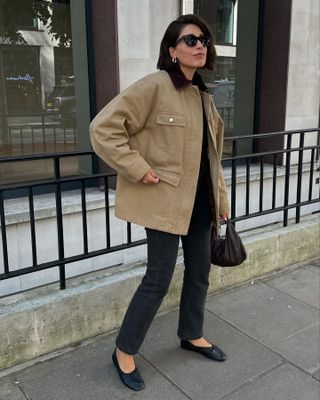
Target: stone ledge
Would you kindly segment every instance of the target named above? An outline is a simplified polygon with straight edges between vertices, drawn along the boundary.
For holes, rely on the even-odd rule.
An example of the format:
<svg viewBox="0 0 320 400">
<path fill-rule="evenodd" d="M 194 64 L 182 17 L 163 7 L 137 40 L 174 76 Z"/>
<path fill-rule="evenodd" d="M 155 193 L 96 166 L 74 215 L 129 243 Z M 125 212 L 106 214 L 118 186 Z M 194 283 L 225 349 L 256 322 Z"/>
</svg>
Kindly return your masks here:
<svg viewBox="0 0 320 400">
<path fill-rule="evenodd" d="M 21 197 L 19 198 L 5 200 L 5 212 L 6 224 L 8 225 L 30 221 L 30 215 L 28 199 L 27 197 Z M 56 202 L 54 193 L 34 195 L 34 206 L 35 220 L 45 219 L 56 216 Z M 62 192 L 62 203 L 63 215 L 73 214 L 82 211 L 81 198 L 80 190 L 70 190 Z M 97 188 L 86 188 L 86 207 L 87 211 L 105 208 L 105 192 Z M 115 202 L 115 191 L 109 188 L 109 203 L 110 207 L 113 207 Z"/>
<path fill-rule="evenodd" d="M 112 331 L 120 325 L 128 304 L 144 273 L 145 267 L 143 263 L 129 265 L 73 279 L 68 282 L 68 289 L 61 292 L 55 284 L 0 299 L 0 370 L 5 369 L 105 332 Z M 320 255 L 319 245 L 320 237 L 320 217 L 310 216 L 297 225 L 293 224 L 285 228 L 281 227 L 264 229 L 248 232 L 243 235 L 249 257 L 241 266 L 234 268 L 213 267 L 211 272 L 209 293 L 213 293 L 242 283 L 265 274 Z M 177 266 L 169 292 L 162 305 L 160 311 L 166 311 L 178 306 L 183 273 L 181 253 L 177 262 Z"/>
</svg>

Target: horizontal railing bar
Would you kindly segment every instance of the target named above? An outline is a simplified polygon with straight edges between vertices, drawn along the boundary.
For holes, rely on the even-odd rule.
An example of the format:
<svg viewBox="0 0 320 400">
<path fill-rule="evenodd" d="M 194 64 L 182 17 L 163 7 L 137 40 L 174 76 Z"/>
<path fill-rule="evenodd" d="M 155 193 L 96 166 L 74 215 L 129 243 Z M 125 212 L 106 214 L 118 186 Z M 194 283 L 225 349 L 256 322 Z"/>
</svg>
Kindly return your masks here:
<svg viewBox="0 0 320 400">
<path fill-rule="evenodd" d="M 47 185 L 54 185 L 58 183 L 70 183 L 78 181 L 102 178 L 107 176 L 110 177 L 117 176 L 117 172 L 108 172 L 106 173 L 94 174 L 62 178 L 58 179 L 52 178 L 45 180 L 27 182 L 14 184 L 4 185 L 0 185 L 0 190 L 2 191 L 6 190 L 27 189 L 30 187 L 37 187 Z M 278 151 L 266 152 L 255 153 L 224 158 L 223 157 L 222 161 L 228 161 L 240 159 L 245 159 L 258 157 L 268 155 L 283 154 L 295 151 L 307 150 L 320 149 L 320 145 L 315 146 L 310 146 L 302 148 L 295 148 Z"/>
<path fill-rule="evenodd" d="M 45 263 L 40 264 L 35 267 L 27 267 L 12 271 L 7 274 L 0 274 L 0 281 L 10 278 L 19 276 L 38 271 L 55 267 L 59 267 L 61 265 L 67 264 L 102 255 L 122 250 L 129 248 L 139 246 L 147 243 L 146 239 L 142 239 L 137 241 L 123 244 L 110 247 L 111 248 L 106 248 L 89 252 L 90 253 L 84 253 L 77 255 L 65 258 L 61 260 L 56 260 Z"/>
<path fill-rule="evenodd" d="M 294 134 L 298 134 L 303 132 L 306 133 L 316 132 L 320 132 L 320 128 L 311 128 L 309 129 L 294 130 L 288 131 L 283 131 L 266 133 L 262 133 L 250 135 L 248 134 L 244 135 L 232 136 L 226 136 L 225 135 L 224 140 L 230 140 L 251 139 L 255 139 L 267 137 L 279 136 Z"/>
<path fill-rule="evenodd" d="M 276 154 L 283 154 L 295 152 L 303 150 L 305 150 L 320 149 L 320 145 L 315 145 L 313 146 L 308 146 L 301 148 L 302 147 L 297 147 L 288 149 L 272 151 L 265 152 L 253 153 L 235 156 L 223 158 L 222 157 L 222 161 L 230 161 L 235 159 L 252 158 Z"/>
<path fill-rule="evenodd" d="M 47 153 L 43 153 L 35 155 L 28 155 L 9 157 L 0 157 L 0 163 L 35 161 L 46 159 L 63 158 L 91 155 L 95 154 L 93 151 L 89 150 L 87 151 L 75 152 Z M 304 150 L 320 149 L 320 145 L 316 144 L 318 145 L 309 146 L 301 148 L 302 147 L 296 147 L 289 149 L 277 150 L 265 152 L 253 153 L 231 157 L 222 158 L 224 160 L 229 161 L 232 159 L 238 159 L 248 157 L 253 157 L 263 155 L 283 154 L 289 152 Z M 232 138 L 235 140 L 236 138 Z"/>
<path fill-rule="evenodd" d="M 0 117 L 14 118 L 19 117 L 41 117 L 55 115 L 61 115 L 62 113 L 58 111 L 48 111 L 46 112 L 41 112 L 29 114 L 24 113 L 26 114 L 20 113 L 21 114 L 16 113 L 12 114 L 0 113 Z M 63 115 L 72 115 L 77 113 L 75 112 L 69 112 L 65 111 L 67 112 L 63 112 Z"/>
<path fill-rule="evenodd" d="M 117 174 L 113 172 L 108 172 L 106 173 L 96 174 L 81 176 L 73 177 L 69 177 L 57 179 L 53 178 L 52 179 L 44 180 L 33 182 L 29 182 L 6 185 L 7 186 L 0 185 L 0 191 L 10 190 L 23 189 L 27 189 L 30 187 L 36 187 L 50 185 L 55 185 L 58 183 L 69 183 L 76 182 L 84 180 L 96 179 L 106 177 L 106 176 L 111 177 L 116 176 Z"/>
<path fill-rule="evenodd" d="M 0 163 L 5 162 L 31 161 L 35 160 L 44 159 L 64 158 L 69 157 L 83 156 L 87 155 L 91 155 L 96 154 L 91 150 L 88 150 L 84 151 L 66 152 L 44 153 L 40 153 L 31 155 L 27 155 L 8 157 L 0 157 Z"/>
<path fill-rule="evenodd" d="M 298 134 L 302 132 L 308 133 L 320 131 L 320 128 L 307 128 L 309 129 L 292 130 L 282 131 L 263 133 L 258 133 L 253 135 L 251 134 L 232 136 L 225 136 L 226 140 L 240 139 L 255 138 L 260 138 L 270 136 L 284 135 L 293 134 Z M 33 114 L 33 116 L 38 117 L 46 117 L 57 116 L 62 113 L 51 112 L 46 114 Z M 36 127 L 41 128 L 43 124 L 40 125 L 40 120 L 39 125 L 35 126 L 34 123 L 29 123 L 23 124 L 23 127 Z M 16 129 L 21 127 L 21 125 L 9 125 L 8 128 L 12 128 Z M 57 124 L 49 121 L 44 124 L 49 125 L 57 126 Z M 66 113 L 63 115 L 74 115 L 74 113 Z M 20 117 L 18 115 L 14 117 Z M 25 115 L 20 115 L 23 116 Z"/>
<path fill-rule="evenodd" d="M 303 202 L 297 203 L 293 203 L 286 206 L 277 207 L 275 208 L 261 211 L 253 212 L 248 215 L 245 215 L 239 216 L 233 219 L 230 219 L 231 222 L 236 221 L 236 222 L 241 221 L 252 218 L 270 214 L 279 212 L 291 209 L 293 208 L 306 206 L 312 204 L 314 204 L 318 202 L 320 203 L 320 198 L 315 198 L 317 199 L 308 200 Z"/>
<path fill-rule="evenodd" d="M 0 162 L 6 162 L 29 161 L 41 159 L 48 159 L 58 157 L 64 158 L 67 157 L 74 157 L 78 156 L 91 155 L 95 154 L 93 150 L 82 150 L 84 151 L 61 152 L 45 153 L 41 153 L 34 155 L 28 155 L 8 157 L 0 157 Z M 268 133 L 264 133 L 251 135 L 225 136 L 223 140 L 233 141 L 247 139 L 254 139 L 270 137 L 281 135 L 297 134 L 306 133 L 316 132 L 320 132 L 320 128 L 300 130 L 285 131 Z M 283 149 L 279 152 L 284 151 Z M 295 150 L 299 150 L 298 148 Z"/>
</svg>

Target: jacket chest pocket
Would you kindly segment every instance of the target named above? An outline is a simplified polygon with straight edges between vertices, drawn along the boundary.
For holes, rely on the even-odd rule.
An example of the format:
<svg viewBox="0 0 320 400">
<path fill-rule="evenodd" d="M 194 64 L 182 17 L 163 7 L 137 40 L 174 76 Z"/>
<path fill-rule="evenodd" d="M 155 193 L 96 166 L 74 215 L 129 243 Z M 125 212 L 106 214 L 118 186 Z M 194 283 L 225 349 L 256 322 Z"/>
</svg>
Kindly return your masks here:
<svg viewBox="0 0 320 400">
<path fill-rule="evenodd" d="M 185 132 L 185 128 L 187 125 L 187 120 L 186 116 L 172 113 L 157 113 L 156 118 L 156 123 L 155 140 L 158 146 L 168 149 L 180 149 L 180 151 L 184 148 Z"/>
<path fill-rule="evenodd" d="M 185 127 L 187 124 L 186 117 L 182 115 L 171 114 L 163 113 L 158 113 L 156 119 L 156 124 L 160 125 L 171 126 L 176 126 Z"/>
</svg>

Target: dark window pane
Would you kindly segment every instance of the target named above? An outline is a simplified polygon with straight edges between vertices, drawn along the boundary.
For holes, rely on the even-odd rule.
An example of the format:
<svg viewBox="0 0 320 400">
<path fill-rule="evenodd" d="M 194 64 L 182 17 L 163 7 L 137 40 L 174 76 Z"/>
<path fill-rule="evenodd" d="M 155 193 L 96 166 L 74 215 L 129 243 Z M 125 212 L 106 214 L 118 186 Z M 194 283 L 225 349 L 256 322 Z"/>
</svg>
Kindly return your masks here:
<svg viewBox="0 0 320 400">
<path fill-rule="evenodd" d="M 216 43 L 217 57 L 214 72 L 203 70 L 201 73 L 214 99 L 217 108 L 224 122 L 225 130 L 225 136 L 240 136 L 253 133 L 255 129 L 256 93 L 256 70 L 259 16 L 259 1 L 253 0 L 242 1 L 232 0 L 194 0 L 195 13 L 203 17 L 208 23 L 212 32 L 216 37 Z M 252 150 L 252 139 L 244 141 L 238 140 L 238 153 L 243 154 Z M 224 152 L 230 155 L 233 141 L 225 139 Z"/>
<path fill-rule="evenodd" d="M 204 17 L 206 21 L 209 25 L 212 32 L 214 36 L 216 44 L 221 45 L 225 45 L 226 44 L 231 45 L 235 45 L 234 40 L 234 34 L 236 29 L 235 16 L 235 8 L 236 0 L 195 0 L 195 13 Z"/>
<path fill-rule="evenodd" d="M 236 18 L 237 4 L 237 0 L 195 0 L 195 12 L 206 20 L 214 36 L 217 47 L 217 56 L 215 68 L 213 72 L 205 70 L 201 71 L 202 77 L 214 99 L 215 104 L 224 122 L 225 130 L 225 136 L 231 136 L 234 132 L 235 83 L 236 55 L 236 38 L 237 22 Z M 231 150 L 231 141 L 225 141 L 224 153 L 230 154 Z"/>
<path fill-rule="evenodd" d="M 73 51 L 71 36 L 71 23 L 70 0 L 36 1 L 23 1 L 13 0 L 0 3 L 0 150 L 0 157 L 40 154 L 45 153 L 77 151 L 79 147 L 75 93 Z M 38 161 L 34 162 L 8 164 L 6 168 L 0 164 L 0 184 L 6 182 L 51 177 L 53 172 L 51 161 Z M 73 175 L 79 170 L 77 159 L 73 157 L 64 161 L 61 173 Z M 39 27 L 40 31 L 35 32 L 31 30 Z"/>
<path fill-rule="evenodd" d="M 217 10 L 217 16 L 216 39 L 217 44 L 233 44 L 234 16 L 234 1 L 230 0 L 219 0 Z"/>
</svg>

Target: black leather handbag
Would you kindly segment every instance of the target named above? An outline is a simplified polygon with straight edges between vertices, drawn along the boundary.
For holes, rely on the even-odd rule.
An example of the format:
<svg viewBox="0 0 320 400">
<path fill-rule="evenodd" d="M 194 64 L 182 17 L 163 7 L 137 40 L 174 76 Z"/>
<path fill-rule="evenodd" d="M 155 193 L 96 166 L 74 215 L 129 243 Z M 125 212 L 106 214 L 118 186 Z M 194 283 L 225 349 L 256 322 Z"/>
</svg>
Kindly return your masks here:
<svg viewBox="0 0 320 400">
<path fill-rule="evenodd" d="M 227 224 L 225 237 L 217 236 L 214 226 L 212 227 L 211 232 L 211 263 L 218 266 L 225 267 L 233 267 L 241 264 L 246 258 L 246 252 L 245 248 L 241 239 L 230 220 L 227 220 L 226 223 Z"/>
</svg>

